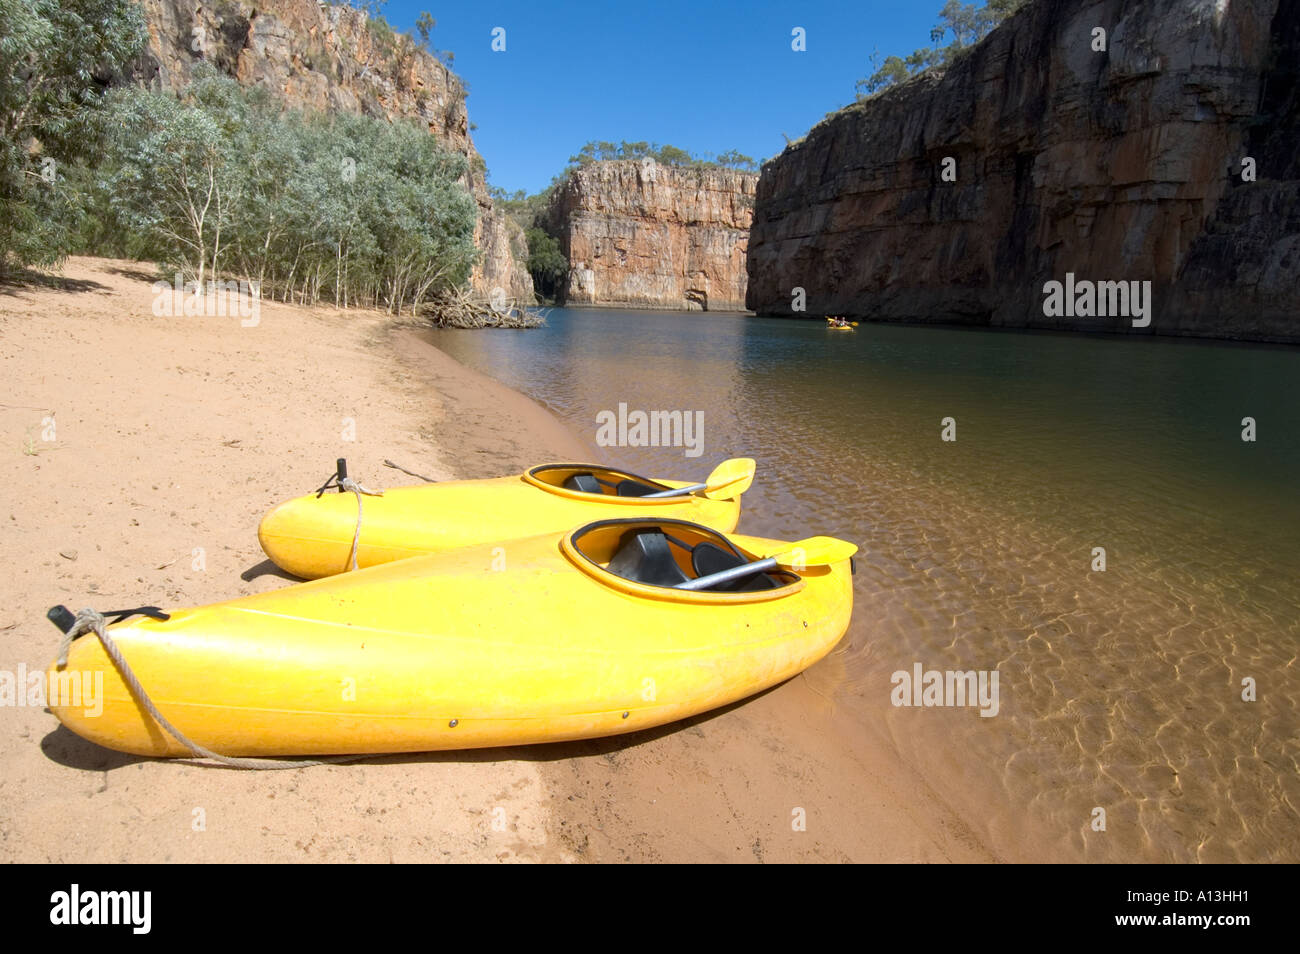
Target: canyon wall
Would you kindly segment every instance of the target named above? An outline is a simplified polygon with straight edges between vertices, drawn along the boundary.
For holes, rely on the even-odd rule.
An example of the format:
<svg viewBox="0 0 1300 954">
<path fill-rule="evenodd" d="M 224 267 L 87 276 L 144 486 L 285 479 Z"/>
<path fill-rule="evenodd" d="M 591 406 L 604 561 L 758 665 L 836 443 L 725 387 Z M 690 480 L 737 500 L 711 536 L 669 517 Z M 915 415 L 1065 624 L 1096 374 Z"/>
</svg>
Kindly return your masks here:
<svg viewBox="0 0 1300 954">
<path fill-rule="evenodd" d="M 1295 0 L 1035 0 L 953 63 L 836 113 L 762 167 L 748 256 L 748 306 L 762 315 L 791 315 L 795 287 L 804 289 L 808 315 L 843 314 L 870 320 L 938 321 L 1013 327 L 1042 327 L 1300 341 L 1300 109 L 1300 3 Z M 1044 283 L 1065 280 L 1067 271 L 1084 281 L 1150 280 L 1154 299 L 1151 324 L 1140 329 L 1124 318 L 1061 318 L 1044 315 Z M 1247 156 L 1255 161 L 1256 181 L 1242 181 Z M 947 157 L 955 160 L 956 182 L 943 180 Z M 1093 50 L 1098 26 L 1106 31 L 1106 51 Z"/>
<path fill-rule="evenodd" d="M 149 31 L 149 49 L 139 69 L 140 80 L 163 88 L 180 89 L 187 83 L 196 65 L 205 60 L 244 85 L 264 87 L 290 107 L 319 111 L 345 111 L 420 122 L 446 148 L 466 156 L 470 163 L 464 182 L 480 207 L 474 240 L 482 255 L 471 277 L 475 292 L 486 297 L 499 287 L 508 297 L 533 304 L 533 282 L 524 265 L 527 253 L 522 230 L 493 205 L 487 190 L 484 165 L 471 139 L 463 82 L 430 54 L 401 44 L 383 24 L 372 23 L 364 11 L 307 0 L 272 0 L 257 4 L 232 0 L 141 0 Z"/>
<path fill-rule="evenodd" d="M 647 160 L 596 161 L 573 170 L 556 192 L 548 212 L 548 232 L 557 236 L 569 263 L 569 273 L 559 292 L 564 303 L 681 310 L 737 311 L 744 308 L 746 289 L 746 252 L 757 174 L 713 167 L 675 166 Z"/>
</svg>

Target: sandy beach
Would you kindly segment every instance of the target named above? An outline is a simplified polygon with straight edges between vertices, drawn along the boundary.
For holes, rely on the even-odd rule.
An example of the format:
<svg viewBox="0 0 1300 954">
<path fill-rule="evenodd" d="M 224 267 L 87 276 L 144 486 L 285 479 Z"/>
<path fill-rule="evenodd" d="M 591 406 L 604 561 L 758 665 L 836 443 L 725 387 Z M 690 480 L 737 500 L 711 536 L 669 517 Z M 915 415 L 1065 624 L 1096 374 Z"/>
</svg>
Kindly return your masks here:
<svg viewBox="0 0 1300 954">
<path fill-rule="evenodd" d="M 265 561 L 255 538 L 256 523 L 272 504 L 319 487 L 344 455 L 354 476 L 371 487 L 418 483 L 384 459 L 435 479 L 505 475 L 546 460 L 598 457 L 595 449 L 531 399 L 459 364 L 424 341 L 407 323 L 381 314 L 263 303 L 255 326 L 234 317 L 159 317 L 152 313 L 154 270 L 140 263 L 76 258 L 48 282 L 0 287 L 0 416 L 8 497 L 0 548 L 7 571 L 0 583 L 1 670 L 43 669 L 54 655 L 59 634 L 43 617 L 49 607 L 189 606 L 292 584 Z M 569 744 L 375 758 L 355 764 L 278 772 L 250 772 L 138 758 L 101 749 L 66 731 L 40 706 L 5 706 L 0 712 L 0 860 L 24 862 L 363 861 L 826 861 L 969 862 L 999 860 L 920 777 L 899 760 L 886 740 L 851 731 L 825 692 L 838 662 L 834 653 L 803 676 L 728 709 L 648 732 Z"/>
</svg>

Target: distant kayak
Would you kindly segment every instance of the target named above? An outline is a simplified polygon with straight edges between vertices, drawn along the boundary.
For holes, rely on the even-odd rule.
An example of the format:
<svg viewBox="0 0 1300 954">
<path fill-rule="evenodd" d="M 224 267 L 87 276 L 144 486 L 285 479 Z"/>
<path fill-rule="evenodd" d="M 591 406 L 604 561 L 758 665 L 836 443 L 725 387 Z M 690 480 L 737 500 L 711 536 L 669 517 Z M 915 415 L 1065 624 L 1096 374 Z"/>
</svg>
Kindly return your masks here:
<svg viewBox="0 0 1300 954">
<path fill-rule="evenodd" d="M 598 521 L 568 532 L 448 551 L 192 609 L 170 610 L 170 619 L 134 618 L 106 629 L 160 714 L 191 741 L 225 756 L 354 754 L 457 749 L 591 738 L 662 725 L 734 702 L 790 678 L 825 656 L 844 634 L 851 616 L 851 544 L 821 536 L 804 542 L 808 565 L 800 570 L 802 546 L 750 536 L 726 536 L 696 523 L 638 517 Z M 190 754 L 135 699 L 95 634 L 75 638 L 60 678 L 103 683 L 98 713 L 55 699 L 50 707 L 67 728 L 98 745 L 143 756 L 184 756 Z M 682 588 L 730 574 L 734 577 L 696 591 Z M 774 554 L 775 566 L 756 573 L 752 562 Z"/>
<path fill-rule="evenodd" d="M 727 480 L 716 489 L 673 497 L 645 496 L 690 486 L 689 481 L 646 478 L 605 466 L 567 463 L 539 465 L 520 475 L 490 479 L 445 481 L 385 490 L 381 496 L 365 496 L 356 559 L 360 568 L 466 546 L 566 530 L 593 520 L 638 514 L 693 521 L 726 533 L 735 529 L 739 520 L 741 496 L 752 483 L 754 462 L 746 457 L 725 462 L 714 470 Z M 308 494 L 278 505 L 262 518 L 257 532 L 262 549 L 277 566 L 300 578 L 315 579 L 350 570 L 350 555 L 357 524 L 357 501 L 353 493 Z"/>
</svg>

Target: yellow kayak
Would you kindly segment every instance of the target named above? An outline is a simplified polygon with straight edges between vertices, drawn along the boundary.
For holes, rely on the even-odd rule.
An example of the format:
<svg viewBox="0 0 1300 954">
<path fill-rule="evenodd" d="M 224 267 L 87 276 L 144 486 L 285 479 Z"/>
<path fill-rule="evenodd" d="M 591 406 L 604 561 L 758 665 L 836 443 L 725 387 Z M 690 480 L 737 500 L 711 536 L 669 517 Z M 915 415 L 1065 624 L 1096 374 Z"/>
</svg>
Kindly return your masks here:
<svg viewBox="0 0 1300 954">
<path fill-rule="evenodd" d="M 833 548 L 797 571 L 785 561 L 762 573 L 741 565 L 792 547 L 788 543 L 738 535 L 726 537 L 698 524 L 638 517 L 594 522 L 573 531 L 508 542 L 459 549 L 197 608 L 172 610 L 167 620 L 139 618 L 110 625 L 107 632 L 160 713 L 192 741 L 224 756 L 389 753 L 523 744 L 599 737 L 662 725 L 731 703 L 790 678 L 822 658 L 844 634 L 852 612 L 851 543 L 820 537 Z M 74 640 L 65 667 L 48 673 L 89 686 L 103 679 L 98 714 L 51 692 L 50 709 L 79 736 L 112 749 L 153 757 L 189 754 L 133 698 L 95 633 Z M 681 588 L 730 574 L 742 575 L 698 591 Z"/>
<path fill-rule="evenodd" d="M 257 533 L 264 553 L 280 568 L 300 578 L 315 579 L 349 570 L 354 534 L 357 538 L 356 563 L 360 568 L 477 544 L 559 532 L 593 520 L 639 514 L 696 522 L 726 533 L 735 529 L 739 520 L 740 498 L 752 480 L 754 461 L 743 458 L 727 461 L 713 472 L 726 478 L 703 493 L 672 497 L 645 496 L 695 485 L 679 480 L 653 480 L 599 465 L 544 464 L 519 475 L 483 480 L 458 480 L 384 490 L 382 496 L 363 495 L 361 529 L 357 535 L 358 499 L 351 493 L 313 493 L 280 504 L 263 516 Z"/>
</svg>

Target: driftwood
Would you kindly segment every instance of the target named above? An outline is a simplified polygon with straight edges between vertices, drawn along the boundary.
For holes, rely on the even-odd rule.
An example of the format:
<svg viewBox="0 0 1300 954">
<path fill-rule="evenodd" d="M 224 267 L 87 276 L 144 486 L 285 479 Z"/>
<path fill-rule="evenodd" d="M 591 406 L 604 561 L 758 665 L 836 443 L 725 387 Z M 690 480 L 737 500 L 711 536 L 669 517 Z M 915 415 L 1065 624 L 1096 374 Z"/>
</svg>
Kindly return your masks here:
<svg viewBox="0 0 1300 954">
<path fill-rule="evenodd" d="M 474 297 L 466 288 L 455 288 L 446 292 L 438 298 L 422 304 L 417 311 L 420 317 L 428 319 L 435 327 L 462 328 L 527 328 L 540 327 L 546 323 L 545 315 L 535 309 L 530 309 L 518 303 L 516 299 L 497 298 L 490 300 Z"/>
</svg>

